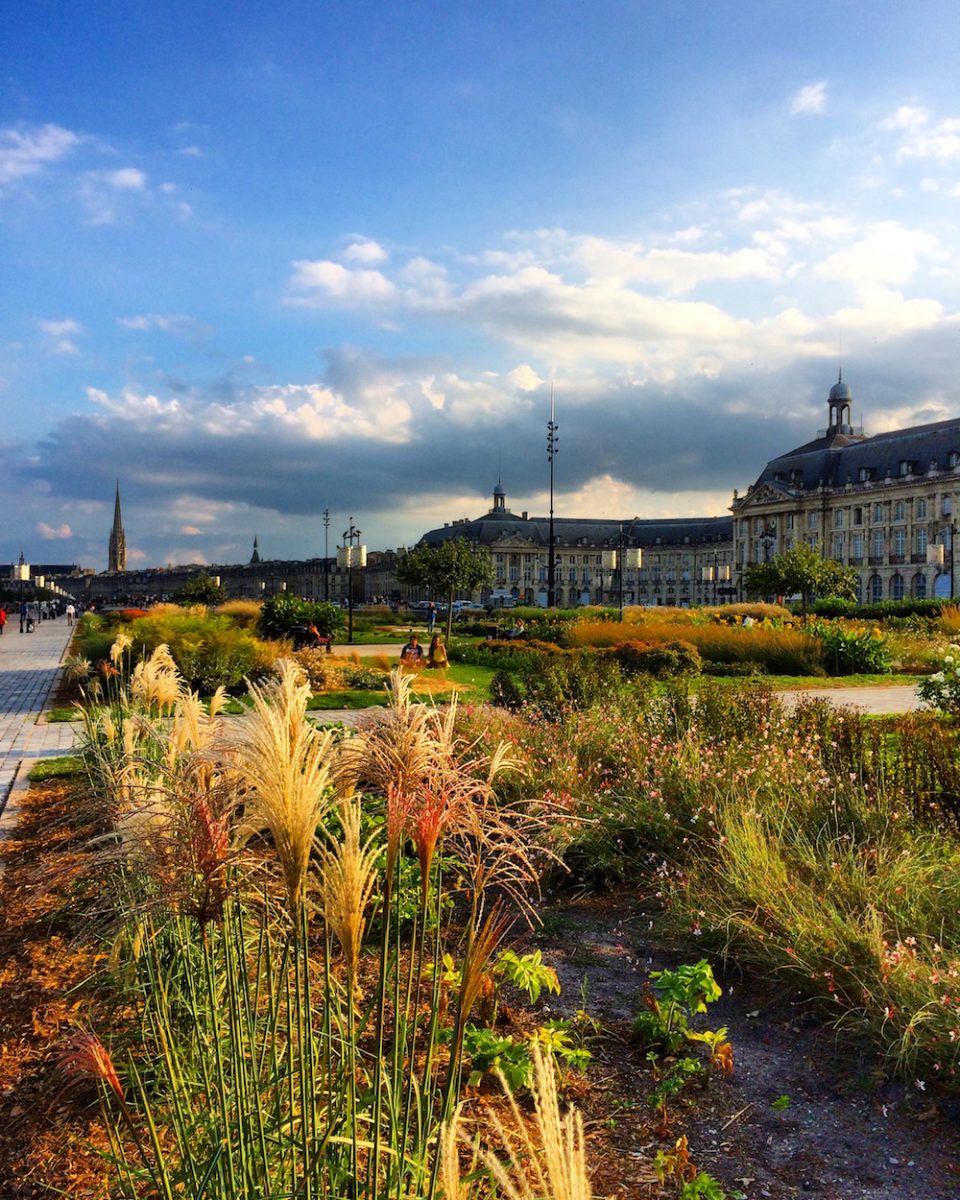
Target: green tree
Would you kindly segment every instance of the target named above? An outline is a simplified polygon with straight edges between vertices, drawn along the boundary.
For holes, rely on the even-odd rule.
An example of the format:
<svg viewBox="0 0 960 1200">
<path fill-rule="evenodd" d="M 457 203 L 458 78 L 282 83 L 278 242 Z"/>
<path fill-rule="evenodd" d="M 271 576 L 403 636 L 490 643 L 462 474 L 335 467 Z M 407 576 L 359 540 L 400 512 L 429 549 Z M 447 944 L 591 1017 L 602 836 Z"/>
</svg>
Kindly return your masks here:
<svg viewBox="0 0 960 1200">
<path fill-rule="evenodd" d="M 272 639 L 282 639 L 296 626 L 314 624 L 321 635 L 333 637 L 342 630 L 345 620 L 343 612 L 338 606 L 326 601 L 310 601 L 284 592 L 271 597 L 264 602 L 256 628 L 261 636 Z"/>
<path fill-rule="evenodd" d="M 200 572 L 185 583 L 173 593 L 173 600 L 184 607 L 196 604 L 215 605 L 225 602 L 227 596 L 226 590 L 206 572 Z"/>
<path fill-rule="evenodd" d="M 822 558 L 816 549 L 805 543 L 800 543 L 791 550 L 774 555 L 770 561 L 747 568 L 744 574 L 744 584 L 747 594 L 753 597 L 775 595 L 789 596 L 799 593 L 804 613 L 813 597 L 831 595 L 855 601 L 857 577 L 855 569 L 844 566 L 835 560 Z"/>
<path fill-rule="evenodd" d="M 452 604 L 458 593 L 466 594 L 490 586 L 493 576 L 489 555 L 484 549 L 463 538 L 445 540 L 433 546 L 420 546 L 408 552 L 397 564 L 397 577 L 403 583 L 428 589 L 437 599 L 445 599 L 447 604 L 446 637 L 449 644 L 452 630 Z"/>
</svg>

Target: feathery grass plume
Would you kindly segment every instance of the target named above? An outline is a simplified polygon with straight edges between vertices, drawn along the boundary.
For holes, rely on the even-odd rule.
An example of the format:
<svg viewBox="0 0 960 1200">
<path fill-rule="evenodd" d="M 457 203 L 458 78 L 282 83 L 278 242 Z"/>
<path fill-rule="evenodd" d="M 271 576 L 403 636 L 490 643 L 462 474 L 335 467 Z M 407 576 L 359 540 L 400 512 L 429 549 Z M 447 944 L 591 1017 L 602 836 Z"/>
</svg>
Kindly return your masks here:
<svg viewBox="0 0 960 1200">
<path fill-rule="evenodd" d="M 121 660 L 124 652 L 132 646 L 132 640 L 128 634 L 123 631 L 118 632 L 110 649 L 110 660 L 116 666 Z"/>
<path fill-rule="evenodd" d="M 399 796 L 408 794 L 425 774 L 436 755 L 436 743 L 432 731 L 433 711 L 428 706 L 411 701 L 412 678 L 399 669 L 392 672 L 388 686 L 389 703 L 382 716 L 372 728 L 361 729 L 350 750 L 357 760 L 359 782 L 370 784 L 385 794 L 391 785 Z"/>
<path fill-rule="evenodd" d="M 360 948 L 366 923 L 365 912 L 377 880 L 376 862 L 381 848 L 375 833 L 364 845 L 361 841 L 361 806 L 357 796 L 341 802 L 339 809 L 342 833 L 339 841 L 327 836 L 319 847 L 321 905 L 324 918 L 337 939 L 345 956 L 350 992 L 355 994 Z"/>
<path fill-rule="evenodd" d="M 319 731 L 305 719 L 310 690 L 302 670 L 286 658 L 279 661 L 275 678 L 262 685 L 248 685 L 254 709 L 240 717 L 225 734 L 225 743 L 233 752 L 233 765 L 239 784 L 247 789 L 237 799 L 242 808 L 242 835 L 249 836 L 265 829 L 270 833 L 283 875 L 291 917 L 296 917 L 305 901 L 308 887 L 308 866 L 317 830 L 331 802 L 348 787 L 349 777 L 333 731 Z"/>
<path fill-rule="evenodd" d="M 64 673 L 67 680 L 71 682 L 79 682 L 87 679 L 90 675 L 92 669 L 92 665 L 89 659 L 81 656 L 76 656 L 68 658 L 64 664 Z"/>
<path fill-rule="evenodd" d="M 67 1079 L 86 1078 L 100 1080 L 110 1088 L 121 1104 L 125 1107 L 125 1099 L 122 1086 L 110 1054 L 98 1036 L 88 1030 L 80 1030 L 69 1038 L 60 1050 L 58 1057 L 58 1068 Z"/>
<path fill-rule="evenodd" d="M 172 709 L 180 698 L 183 688 L 182 679 L 166 644 L 160 644 L 148 658 L 140 661 L 135 667 L 131 677 L 129 689 L 132 699 L 138 701 L 150 709 L 155 707 L 161 711 Z"/>
<path fill-rule="evenodd" d="M 228 895 L 229 834 L 227 819 L 224 814 L 215 814 L 208 798 L 202 795 L 195 798 L 186 811 L 188 824 L 191 877 L 181 906 L 187 914 L 193 916 L 202 929 L 210 920 L 219 920 Z"/>
<path fill-rule="evenodd" d="M 587 1171 L 582 1115 L 573 1107 L 561 1116 L 553 1059 L 535 1041 L 530 1045 L 533 1064 L 532 1096 L 534 1100 L 535 1116 L 532 1130 L 523 1118 L 514 1094 L 501 1073 L 500 1080 L 509 1104 L 511 1119 L 509 1125 L 495 1113 L 490 1116 L 491 1123 L 503 1145 L 506 1158 L 501 1160 L 491 1149 L 482 1151 L 483 1160 L 506 1200 L 591 1200 L 592 1192 Z"/>
</svg>

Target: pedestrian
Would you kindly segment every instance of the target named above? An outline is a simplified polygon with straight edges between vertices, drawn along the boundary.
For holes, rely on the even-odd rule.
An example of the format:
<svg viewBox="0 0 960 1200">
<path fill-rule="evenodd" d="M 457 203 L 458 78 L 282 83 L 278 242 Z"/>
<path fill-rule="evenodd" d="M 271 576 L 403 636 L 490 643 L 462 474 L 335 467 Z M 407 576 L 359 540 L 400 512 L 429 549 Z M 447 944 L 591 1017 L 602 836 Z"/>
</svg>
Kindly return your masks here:
<svg viewBox="0 0 960 1200">
<path fill-rule="evenodd" d="M 7 619 L 7 614 L 5 608 L 2 606 L 0 606 L 0 635 L 2 635 Z"/>
<path fill-rule="evenodd" d="M 437 607 L 435 602 L 431 601 L 428 606 L 427 614 L 428 634 L 432 636 L 437 618 Z"/>
<path fill-rule="evenodd" d="M 65 611 L 67 618 L 68 627 L 73 627 L 76 613 L 76 609 L 72 601 L 67 604 Z"/>
<path fill-rule="evenodd" d="M 27 620 L 28 612 L 26 601 L 21 601 L 19 614 L 20 618 L 20 626 L 19 631 L 21 634 L 25 632 L 25 628 Z"/>
<path fill-rule="evenodd" d="M 434 634 L 429 646 L 426 662 L 427 669 L 445 669 L 448 665 L 448 659 L 446 651 L 439 634 Z"/>
</svg>

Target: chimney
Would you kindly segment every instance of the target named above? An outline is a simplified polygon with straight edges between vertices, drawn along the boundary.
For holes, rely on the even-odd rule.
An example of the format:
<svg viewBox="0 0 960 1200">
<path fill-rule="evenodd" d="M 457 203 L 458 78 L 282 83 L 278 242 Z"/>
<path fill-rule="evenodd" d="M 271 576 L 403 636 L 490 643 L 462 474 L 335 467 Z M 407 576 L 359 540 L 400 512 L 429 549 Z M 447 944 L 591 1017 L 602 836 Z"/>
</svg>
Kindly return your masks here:
<svg viewBox="0 0 960 1200">
<path fill-rule="evenodd" d="M 521 515 L 522 519 L 522 520 L 526 521 L 528 518 L 528 511 L 524 510 Z"/>
</svg>

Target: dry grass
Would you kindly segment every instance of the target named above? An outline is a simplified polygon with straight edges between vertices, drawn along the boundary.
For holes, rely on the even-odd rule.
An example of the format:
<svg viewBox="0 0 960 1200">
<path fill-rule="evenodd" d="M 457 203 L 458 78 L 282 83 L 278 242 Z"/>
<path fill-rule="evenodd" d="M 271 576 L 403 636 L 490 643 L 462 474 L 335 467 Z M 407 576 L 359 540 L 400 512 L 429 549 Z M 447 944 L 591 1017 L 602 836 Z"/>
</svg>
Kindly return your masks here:
<svg viewBox="0 0 960 1200">
<path fill-rule="evenodd" d="M 253 630 L 257 623 L 261 610 L 261 602 L 250 599 L 233 599 L 218 605 L 215 611 L 218 615 L 228 617 L 237 627 L 249 630 Z"/>
</svg>

